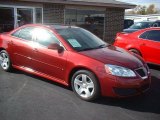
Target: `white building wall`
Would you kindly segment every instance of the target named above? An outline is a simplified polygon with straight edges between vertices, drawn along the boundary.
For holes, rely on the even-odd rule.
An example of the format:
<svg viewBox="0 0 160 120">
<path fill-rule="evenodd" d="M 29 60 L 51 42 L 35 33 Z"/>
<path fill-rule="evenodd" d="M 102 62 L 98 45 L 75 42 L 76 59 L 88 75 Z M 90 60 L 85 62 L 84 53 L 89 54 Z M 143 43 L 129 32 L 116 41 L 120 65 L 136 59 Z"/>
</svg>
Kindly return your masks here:
<svg viewBox="0 0 160 120">
<path fill-rule="evenodd" d="M 134 20 L 134 22 L 148 21 L 153 21 L 160 20 L 160 14 L 153 14 L 149 15 L 125 15 L 125 19 L 130 19 Z"/>
</svg>

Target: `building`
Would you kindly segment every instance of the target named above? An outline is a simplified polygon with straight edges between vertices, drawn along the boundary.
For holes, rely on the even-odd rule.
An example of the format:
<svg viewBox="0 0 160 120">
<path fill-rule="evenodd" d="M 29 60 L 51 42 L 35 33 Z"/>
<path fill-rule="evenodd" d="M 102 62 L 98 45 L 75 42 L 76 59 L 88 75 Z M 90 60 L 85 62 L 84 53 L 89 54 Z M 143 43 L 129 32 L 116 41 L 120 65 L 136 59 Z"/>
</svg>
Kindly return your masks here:
<svg viewBox="0 0 160 120">
<path fill-rule="evenodd" d="M 135 5 L 117 1 L 115 0 L 1 0 L 0 3 L 0 31 L 2 32 L 6 32 L 12 29 L 22 25 L 25 24 L 33 23 L 54 24 L 75 25 L 82 27 L 89 30 L 104 40 L 110 43 L 112 43 L 117 32 L 119 32 L 123 30 L 124 18 L 124 13 L 125 9 L 135 8 Z"/>
</svg>

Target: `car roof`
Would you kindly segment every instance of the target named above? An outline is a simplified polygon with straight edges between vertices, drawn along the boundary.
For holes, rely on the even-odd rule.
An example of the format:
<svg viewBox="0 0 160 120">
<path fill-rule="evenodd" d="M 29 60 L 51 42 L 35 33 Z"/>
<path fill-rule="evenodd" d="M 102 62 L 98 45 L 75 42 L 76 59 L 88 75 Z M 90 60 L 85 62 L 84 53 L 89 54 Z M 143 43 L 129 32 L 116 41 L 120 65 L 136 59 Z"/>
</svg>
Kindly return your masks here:
<svg viewBox="0 0 160 120">
<path fill-rule="evenodd" d="M 59 25 L 51 24 L 53 25 L 43 24 L 26 24 L 24 25 L 23 25 L 17 28 L 12 30 L 13 31 L 11 31 L 7 33 L 11 34 L 20 29 L 27 27 L 44 27 L 49 29 L 53 29 L 54 30 L 59 29 L 72 28 L 80 28 L 76 26 L 63 25 Z"/>
<path fill-rule="evenodd" d="M 24 28 L 23 27 L 31 26 L 35 27 L 33 26 L 38 27 L 38 26 L 41 27 L 45 27 L 53 29 L 58 29 L 71 28 L 80 28 L 76 26 L 63 25 L 51 24 L 27 24 L 20 27 Z"/>
<path fill-rule="evenodd" d="M 76 26 L 71 26 L 59 25 L 50 25 L 51 29 L 53 27 L 55 29 L 59 29 L 72 28 L 80 28 Z"/>
<path fill-rule="evenodd" d="M 146 31 L 155 30 L 160 30 L 160 27 L 151 27 L 149 28 L 141 29 L 132 33 L 129 33 L 133 35 L 138 35 Z"/>
<path fill-rule="evenodd" d="M 156 29 L 160 30 L 160 27 L 149 27 L 151 28 L 146 28 L 143 30 L 158 30 Z"/>
<path fill-rule="evenodd" d="M 160 22 L 160 20 L 153 21 L 149 21 L 145 20 L 144 21 L 136 22 L 137 23 L 143 23 L 143 22 L 147 23 L 151 23 Z"/>
</svg>

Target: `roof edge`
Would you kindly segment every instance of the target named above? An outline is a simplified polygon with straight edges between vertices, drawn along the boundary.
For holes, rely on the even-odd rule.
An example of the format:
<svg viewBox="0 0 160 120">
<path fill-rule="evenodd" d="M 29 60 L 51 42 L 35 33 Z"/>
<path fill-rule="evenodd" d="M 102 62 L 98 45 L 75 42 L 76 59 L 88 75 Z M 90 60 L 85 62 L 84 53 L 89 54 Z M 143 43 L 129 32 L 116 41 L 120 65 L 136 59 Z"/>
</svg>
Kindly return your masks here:
<svg viewBox="0 0 160 120">
<path fill-rule="evenodd" d="M 131 9 L 136 7 L 137 6 L 133 4 L 129 4 L 127 3 L 121 4 L 107 3 L 92 2 L 77 1 L 73 1 L 61 0 L 53 0 L 55 1 L 51 0 L 44 0 L 46 1 L 42 0 L 20 0 L 18 1 L 30 2 L 34 2 L 49 3 L 55 3 L 59 4 L 57 3 L 61 4 L 76 5 L 92 6 L 107 7 L 113 7 L 127 9 Z"/>
</svg>

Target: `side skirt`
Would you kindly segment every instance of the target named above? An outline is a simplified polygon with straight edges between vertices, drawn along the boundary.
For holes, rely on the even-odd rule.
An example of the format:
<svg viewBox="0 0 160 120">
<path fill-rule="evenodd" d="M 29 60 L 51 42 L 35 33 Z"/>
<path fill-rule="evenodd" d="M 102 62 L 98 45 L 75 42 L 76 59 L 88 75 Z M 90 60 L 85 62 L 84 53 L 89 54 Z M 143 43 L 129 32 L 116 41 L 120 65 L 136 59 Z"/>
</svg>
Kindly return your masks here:
<svg viewBox="0 0 160 120">
<path fill-rule="evenodd" d="M 68 86 L 70 85 L 63 80 L 59 79 L 58 79 L 54 77 L 48 75 L 37 71 L 34 71 L 33 69 L 22 66 L 11 65 L 13 66 L 13 67 L 19 70 L 21 70 L 25 72 L 39 76 L 53 81 L 64 85 L 67 86 Z"/>
</svg>

